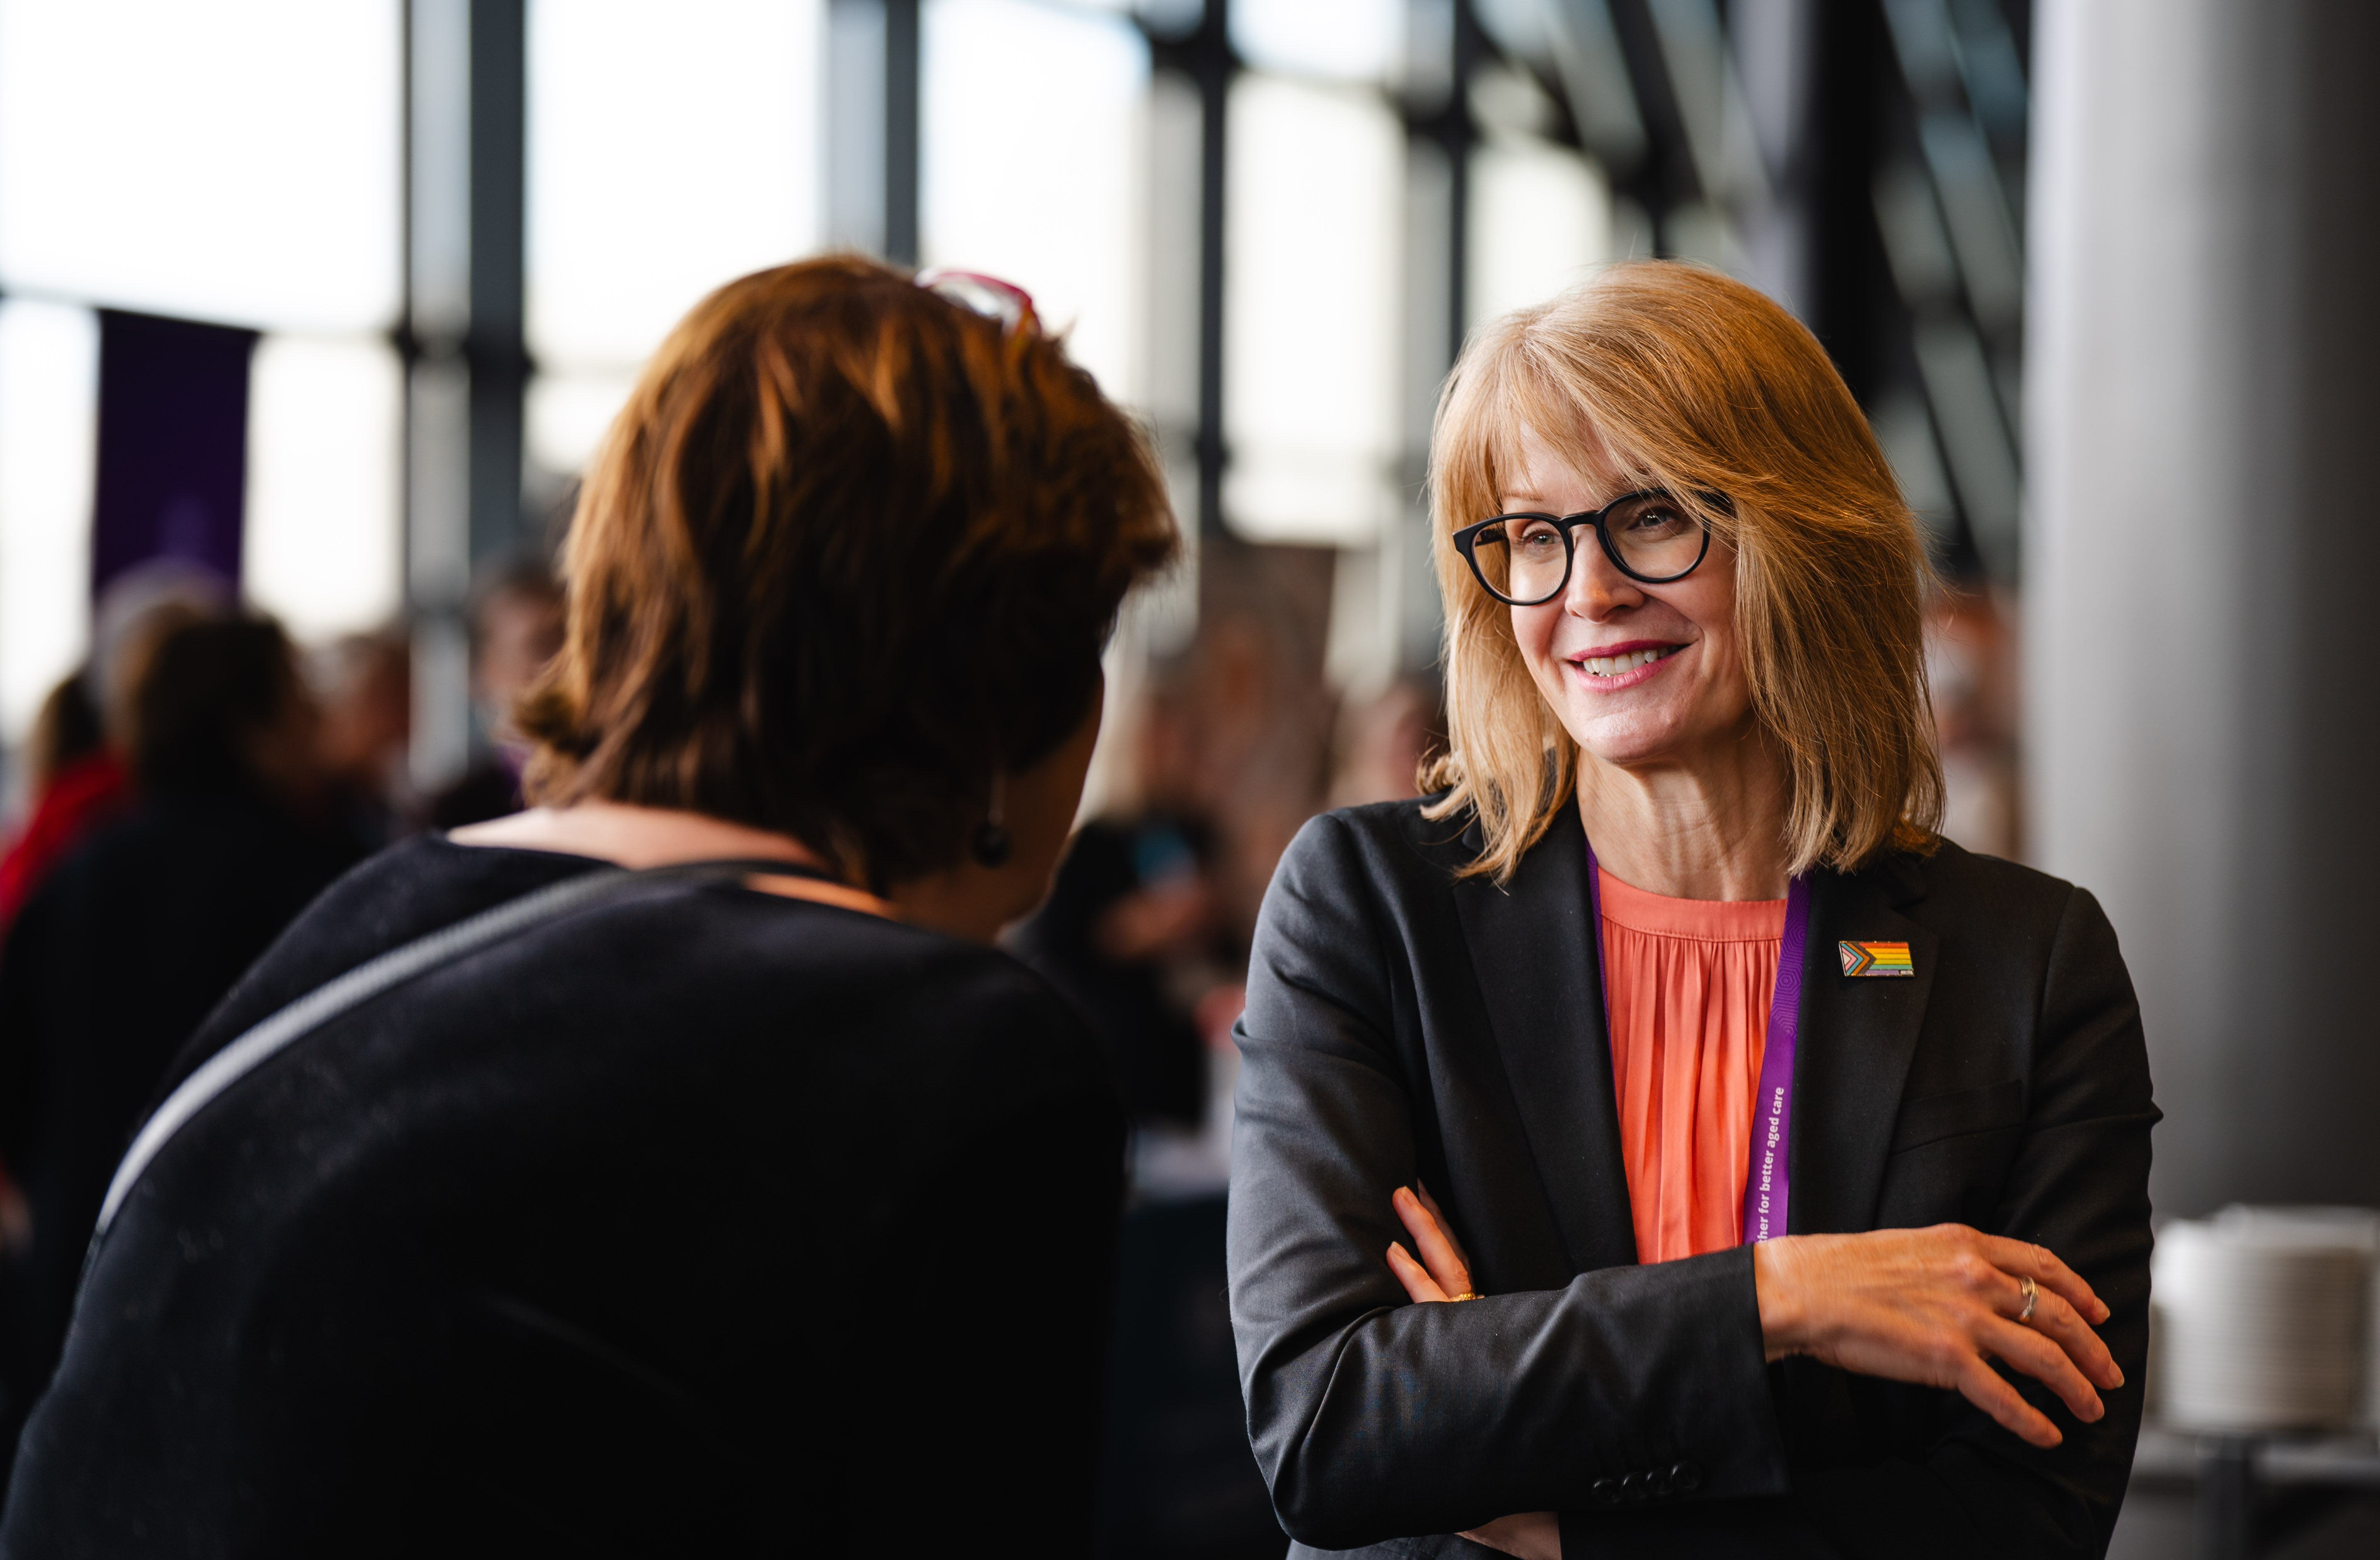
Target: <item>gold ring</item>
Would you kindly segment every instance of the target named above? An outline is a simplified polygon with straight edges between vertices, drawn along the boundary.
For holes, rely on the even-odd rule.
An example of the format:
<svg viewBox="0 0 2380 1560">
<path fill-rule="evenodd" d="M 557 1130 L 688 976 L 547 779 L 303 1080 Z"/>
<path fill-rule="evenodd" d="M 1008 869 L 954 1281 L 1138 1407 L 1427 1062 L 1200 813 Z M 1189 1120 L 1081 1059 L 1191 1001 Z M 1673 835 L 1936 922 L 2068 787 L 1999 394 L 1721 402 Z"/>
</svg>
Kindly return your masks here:
<svg viewBox="0 0 2380 1560">
<path fill-rule="evenodd" d="M 1483 1297 L 1475 1291 L 1467 1290 L 1463 1292 L 1447 1297 L 1450 1301 L 1463 1301 L 1475 1300 Z"/>
<path fill-rule="evenodd" d="M 2019 1281 L 2025 1301 L 2015 1320 L 2020 1325 L 2028 1324 L 2034 1312 L 2038 1297 L 2038 1288 L 2035 1281 L 2031 1276 L 2019 1276 Z"/>
</svg>

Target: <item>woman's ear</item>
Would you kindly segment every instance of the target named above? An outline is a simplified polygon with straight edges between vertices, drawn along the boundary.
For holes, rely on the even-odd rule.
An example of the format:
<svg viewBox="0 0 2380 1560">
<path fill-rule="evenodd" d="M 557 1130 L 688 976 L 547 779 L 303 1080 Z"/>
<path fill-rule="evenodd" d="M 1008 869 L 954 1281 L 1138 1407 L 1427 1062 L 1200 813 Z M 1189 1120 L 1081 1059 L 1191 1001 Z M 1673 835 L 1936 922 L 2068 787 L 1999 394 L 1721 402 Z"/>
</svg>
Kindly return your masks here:
<svg viewBox="0 0 2380 1560">
<path fill-rule="evenodd" d="M 992 942 L 1003 927 L 1031 913 L 1044 898 L 1071 834 L 1103 717 L 1104 680 L 1099 682 L 1083 721 L 1052 752 L 1025 770 L 1002 778 L 970 832 L 968 850 L 954 865 L 892 889 L 888 896 L 906 919 L 978 942 Z M 1005 851 L 981 851 L 994 827 L 1005 837 Z"/>
</svg>

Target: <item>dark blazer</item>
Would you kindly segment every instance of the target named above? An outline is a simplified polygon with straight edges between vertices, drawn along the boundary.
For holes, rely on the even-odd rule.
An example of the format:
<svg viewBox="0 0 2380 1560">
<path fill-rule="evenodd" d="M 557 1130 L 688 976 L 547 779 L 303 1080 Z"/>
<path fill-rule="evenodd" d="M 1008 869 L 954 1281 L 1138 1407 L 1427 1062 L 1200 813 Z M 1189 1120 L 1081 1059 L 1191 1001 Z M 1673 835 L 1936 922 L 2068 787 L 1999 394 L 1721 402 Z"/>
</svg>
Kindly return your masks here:
<svg viewBox="0 0 2380 1560">
<path fill-rule="evenodd" d="M 1063 998 L 1003 953 L 852 911 L 715 884 L 656 880 L 438 968 L 319 1028 L 198 1112 L 152 1163 L 95 1252 L 55 1383 L 27 1427 L 0 1532 L 0 1556 L 956 1554 L 1002 1533 L 1055 1554 L 1088 1553 L 1123 1122 L 1098 1045 Z M 574 855 L 459 846 L 428 838 L 389 850 L 332 888 L 237 987 L 176 1061 L 184 1073 L 258 1021 L 364 959 L 597 865 Z"/>
<path fill-rule="evenodd" d="M 2090 894 L 2044 875 L 1951 846 L 1813 880 L 1791 1145 L 1791 1232 L 1857 1231 L 1954 1221 L 2047 1245 L 2091 1282 L 2114 1312 L 2101 1332 L 2127 1376 L 2098 1425 L 2082 1426 L 2030 1378 L 2012 1377 L 2066 1433 L 2058 1449 L 2034 1451 L 1951 1393 L 1861 1377 L 1803 1359 L 1765 1365 L 1749 1247 L 1638 1266 L 1621 1150 L 1579 815 L 1568 807 L 1505 888 L 1453 874 L 1478 851 L 1477 835 L 1406 802 L 1330 814 L 1307 825 L 1282 861 L 1259 920 L 1243 1023 L 1229 1238 L 1232 1307 L 1254 1445 L 1285 1529 L 1304 1546 L 1414 1555 L 1488 1554 L 1453 1533 L 1511 1512 L 1558 1510 L 1566 1560 L 1608 1554 L 2101 1555 L 2122 1496 L 2139 1424 L 2148 1300 L 2150 1130 L 2156 1119 L 2135 998 L 2107 919 Z M 1460 1305 L 1410 1305 L 1383 1258 L 1399 1227 L 1390 1192 L 1419 1177 L 1447 1212 L 1486 1300 Z M 1844 978 L 1836 949 L 1840 939 L 1907 941 L 1915 978 Z"/>
</svg>

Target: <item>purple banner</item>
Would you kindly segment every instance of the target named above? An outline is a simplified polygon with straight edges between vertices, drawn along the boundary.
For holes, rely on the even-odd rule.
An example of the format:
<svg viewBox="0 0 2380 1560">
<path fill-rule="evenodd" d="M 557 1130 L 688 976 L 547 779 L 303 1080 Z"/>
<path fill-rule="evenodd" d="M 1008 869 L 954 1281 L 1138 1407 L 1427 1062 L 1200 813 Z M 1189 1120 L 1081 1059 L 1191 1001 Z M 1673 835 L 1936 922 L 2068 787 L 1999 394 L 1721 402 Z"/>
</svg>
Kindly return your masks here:
<svg viewBox="0 0 2380 1560">
<path fill-rule="evenodd" d="M 91 583 L 94 596 L 119 574 L 152 559 L 170 558 L 201 566 L 236 588 L 240 577 L 249 370 L 255 332 L 103 309 Z"/>
</svg>

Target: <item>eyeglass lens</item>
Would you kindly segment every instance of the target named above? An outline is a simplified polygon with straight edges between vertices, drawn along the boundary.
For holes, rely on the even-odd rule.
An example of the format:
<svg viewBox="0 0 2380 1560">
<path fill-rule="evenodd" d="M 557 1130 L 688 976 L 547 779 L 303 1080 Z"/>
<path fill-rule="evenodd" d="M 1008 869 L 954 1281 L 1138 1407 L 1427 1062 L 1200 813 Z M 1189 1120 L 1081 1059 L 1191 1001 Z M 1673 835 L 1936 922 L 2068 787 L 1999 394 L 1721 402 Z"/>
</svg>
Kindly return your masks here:
<svg viewBox="0 0 2380 1560">
<path fill-rule="evenodd" d="M 1566 527 L 1545 516 L 1512 516 L 1480 534 L 1474 552 L 1487 584 L 1493 592 L 1515 602 L 1531 603 L 1548 599 L 1562 588 L 1569 567 L 1571 549 L 1588 526 Z M 1702 554 L 1702 525 L 1666 493 L 1625 498 L 1604 514 L 1603 526 L 1624 571 L 1645 580 L 1661 581 L 1691 571 Z"/>
</svg>

